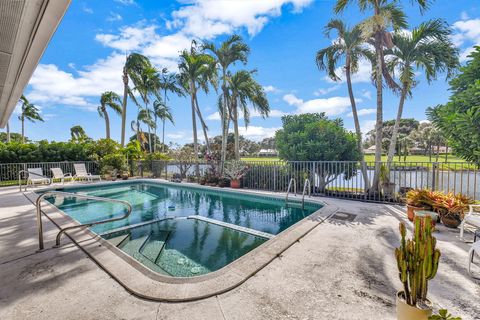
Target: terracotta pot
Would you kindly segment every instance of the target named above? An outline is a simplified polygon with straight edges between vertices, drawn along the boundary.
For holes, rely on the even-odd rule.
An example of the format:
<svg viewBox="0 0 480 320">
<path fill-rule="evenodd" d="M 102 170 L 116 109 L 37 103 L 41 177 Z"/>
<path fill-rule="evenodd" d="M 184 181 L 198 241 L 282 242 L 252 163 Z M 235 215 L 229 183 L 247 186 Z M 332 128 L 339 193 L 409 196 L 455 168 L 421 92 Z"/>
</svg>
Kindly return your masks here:
<svg viewBox="0 0 480 320">
<path fill-rule="evenodd" d="M 232 180 L 231 180 L 230 184 L 231 188 L 240 188 L 240 180 L 238 179 L 234 179 Z"/>
<path fill-rule="evenodd" d="M 461 220 L 459 216 L 454 214 L 445 214 L 441 216 L 441 221 L 446 227 L 451 228 L 456 228 L 461 224 Z"/>
<path fill-rule="evenodd" d="M 397 294 L 396 302 L 397 320 L 427 320 L 432 314 L 432 309 L 430 301 L 427 301 L 429 308 L 427 309 L 421 309 L 414 306 L 408 305 L 405 301 L 403 297 L 403 291 L 399 291 Z"/>
<path fill-rule="evenodd" d="M 415 215 L 415 211 L 423 210 L 427 210 L 426 209 L 422 207 L 418 207 L 412 206 L 407 204 L 407 215 L 409 220 L 412 221 L 414 220 Z"/>
</svg>

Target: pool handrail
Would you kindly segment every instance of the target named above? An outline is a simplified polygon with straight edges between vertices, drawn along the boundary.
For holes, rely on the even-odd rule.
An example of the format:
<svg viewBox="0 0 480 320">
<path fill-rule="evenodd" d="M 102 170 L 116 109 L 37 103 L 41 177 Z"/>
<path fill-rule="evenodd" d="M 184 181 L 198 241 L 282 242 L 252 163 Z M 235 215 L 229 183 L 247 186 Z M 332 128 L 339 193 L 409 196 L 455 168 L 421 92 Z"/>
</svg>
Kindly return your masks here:
<svg viewBox="0 0 480 320">
<path fill-rule="evenodd" d="M 308 189 L 308 196 L 311 197 L 311 183 L 309 179 L 308 178 L 304 180 L 304 185 L 302 193 L 302 210 L 304 207 L 304 200 L 306 192 Z M 308 188 L 307 190 L 306 188 L 308 184 Z"/>
<path fill-rule="evenodd" d="M 292 181 L 293 183 L 294 195 L 296 196 L 297 195 L 296 180 L 292 177 L 289 182 L 285 199 L 286 204 L 288 201 L 288 197 L 291 190 L 292 185 Z"/>
<path fill-rule="evenodd" d="M 59 246 L 60 244 L 61 235 L 65 232 L 72 229 L 84 227 L 89 227 L 100 224 L 121 220 L 126 218 L 130 215 L 132 211 L 132 207 L 130 203 L 126 201 L 122 200 L 92 196 L 81 194 L 67 192 L 55 191 L 47 191 L 40 195 L 36 200 L 36 213 L 38 233 L 39 243 L 39 250 L 44 250 L 43 235 L 43 227 L 41 213 L 42 215 L 41 206 L 41 200 L 45 198 L 48 195 L 60 195 L 98 201 L 117 203 L 123 204 L 127 207 L 127 211 L 125 215 L 118 217 L 94 222 L 76 225 L 68 227 L 61 228 L 56 237 L 56 246 Z"/>
</svg>

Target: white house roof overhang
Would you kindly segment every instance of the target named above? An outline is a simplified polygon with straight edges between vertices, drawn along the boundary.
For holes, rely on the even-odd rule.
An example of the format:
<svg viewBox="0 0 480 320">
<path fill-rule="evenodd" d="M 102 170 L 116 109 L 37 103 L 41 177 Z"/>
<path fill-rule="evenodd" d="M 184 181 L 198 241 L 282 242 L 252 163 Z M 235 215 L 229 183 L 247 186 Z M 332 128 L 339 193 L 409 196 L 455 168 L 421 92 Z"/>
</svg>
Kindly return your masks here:
<svg viewBox="0 0 480 320">
<path fill-rule="evenodd" d="M 41 58 L 51 38 L 72 0 L 0 0 L 0 128 L 4 128 L 7 122 Z"/>
</svg>

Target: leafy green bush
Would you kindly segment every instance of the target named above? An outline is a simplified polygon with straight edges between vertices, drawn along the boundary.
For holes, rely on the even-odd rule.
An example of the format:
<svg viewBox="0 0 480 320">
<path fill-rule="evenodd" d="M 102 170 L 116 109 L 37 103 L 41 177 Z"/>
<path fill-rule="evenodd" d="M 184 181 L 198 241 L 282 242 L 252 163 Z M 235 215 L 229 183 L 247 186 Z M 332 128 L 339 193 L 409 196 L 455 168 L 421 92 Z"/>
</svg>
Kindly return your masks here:
<svg viewBox="0 0 480 320">
<path fill-rule="evenodd" d="M 100 162 L 102 173 L 111 173 L 113 170 L 117 170 L 118 174 L 120 174 L 128 172 L 128 166 L 125 157 L 122 153 L 111 153 L 113 154 L 108 154 L 103 157 Z"/>
</svg>

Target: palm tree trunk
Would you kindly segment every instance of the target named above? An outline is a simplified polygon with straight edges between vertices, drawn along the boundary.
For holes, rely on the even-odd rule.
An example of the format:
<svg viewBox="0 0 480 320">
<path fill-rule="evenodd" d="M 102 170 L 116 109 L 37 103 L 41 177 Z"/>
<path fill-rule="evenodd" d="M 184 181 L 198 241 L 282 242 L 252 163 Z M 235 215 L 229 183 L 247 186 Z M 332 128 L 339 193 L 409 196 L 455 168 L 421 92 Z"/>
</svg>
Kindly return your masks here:
<svg viewBox="0 0 480 320">
<path fill-rule="evenodd" d="M 163 119 L 162 122 L 162 152 L 165 153 L 165 119 Z"/>
<path fill-rule="evenodd" d="M 448 162 L 448 144 L 446 141 L 445 145 L 446 149 L 445 150 L 445 162 Z"/>
<path fill-rule="evenodd" d="M 109 118 L 108 114 L 106 110 L 103 110 L 104 117 L 105 121 L 106 129 L 106 139 L 110 139 L 110 129 Z"/>
<path fill-rule="evenodd" d="M 234 136 L 235 154 L 235 158 L 237 161 L 240 160 L 239 145 L 239 137 L 238 118 L 238 109 L 234 102 L 232 102 L 233 116 L 234 118 L 232 119 L 234 124 Z"/>
<path fill-rule="evenodd" d="M 356 103 L 354 98 L 351 80 L 351 72 L 350 57 L 351 56 L 347 55 L 346 66 L 345 65 L 346 72 L 347 86 L 353 114 L 355 128 L 357 139 L 357 147 L 360 154 L 361 166 L 361 170 L 364 182 L 364 190 L 368 190 L 370 186 L 369 181 L 366 164 L 364 159 L 364 155 L 362 145 L 362 135 L 357 112 Z"/>
<path fill-rule="evenodd" d="M 121 146 L 123 147 L 125 146 L 126 116 L 127 103 L 128 87 L 128 76 L 125 67 L 123 69 L 124 95 L 123 94 L 122 108 L 122 116 L 121 137 Z"/>
<path fill-rule="evenodd" d="M 199 107 L 198 100 L 196 96 L 195 95 L 195 99 L 196 111 L 201 123 L 206 145 L 207 151 L 208 153 L 210 150 L 210 146 L 208 138 L 207 129 L 207 127 L 205 123 Z"/>
<path fill-rule="evenodd" d="M 194 149 L 195 169 L 195 173 L 198 181 L 199 177 L 199 171 L 198 154 L 199 150 L 198 149 L 197 128 L 196 123 L 196 116 L 195 99 L 196 94 L 195 89 L 193 83 L 190 83 L 191 100 L 192 118 L 193 141 L 194 145 Z"/>
<path fill-rule="evenodd" d="M 7 143 L 11 142 L 11 137 L 10 132 L 9 123 L 7 120 L 6 129 L 6 135 L 7 133 L 6 139 Z"/>
<path fill-rule="evenodd" d="M 226 70 L 227 69 L 223 68 L 223 74 L 222 72 L 223 78 L 222 90 L 223 92 L 223 103 L 222 110 L 223 108 L 222 121 L 222 140 L 221 159 L 220 174 L 222 177 L 224 170 L 224 164 L 226 160 L 227 143 L 228 133 L 228 120 L 227 122 L 228 116 L 228 106 L 226 88 Z"/>
<path fill-rule="evenodd" d="M 407 84 L 403 82 L 403 85 L 396 118 L 392 133 L 392 136 L 390 142 L 387 160 L 389 166 L 392 161 L 394 156 L 396 143 L 397 142 L 398 132 L 399 127 L 403 111 L 404 105 L 405 100 L 407 92 Z"/>
<path fill-rule="evenodd" d="M 375 134 L 376 132 L 375 141 L 375 165 L 374 176 L 372 186 L 372 192 L 375 192 L 379 190 L 379 176 L 381 164 L 382 148 L 382 139 L 383 117 L 383 89 L 382 66 L 382 35 L 380 32 L 376 32 L 375 37 L 376 66 L 376 79 L 377 101 L 377 108 L 376 119 Z"/>
<path fill-rule="evenodd" d="M 24 123 L 25 121 L 23 120 L 25 120 L 23 116 L 22 115 L 21 121 L 21 125 L 22 139 L 22 143 L 25 143 L 25 136 Z"/>
</svg>

